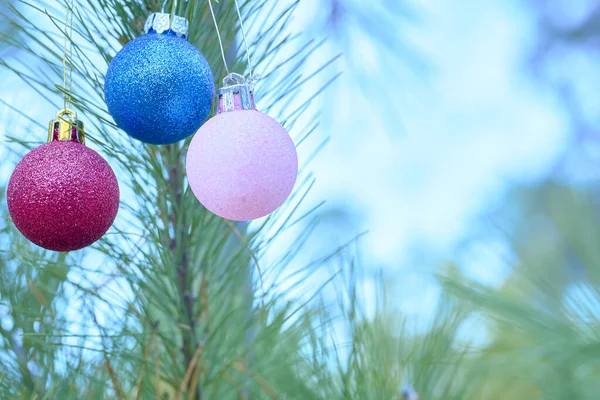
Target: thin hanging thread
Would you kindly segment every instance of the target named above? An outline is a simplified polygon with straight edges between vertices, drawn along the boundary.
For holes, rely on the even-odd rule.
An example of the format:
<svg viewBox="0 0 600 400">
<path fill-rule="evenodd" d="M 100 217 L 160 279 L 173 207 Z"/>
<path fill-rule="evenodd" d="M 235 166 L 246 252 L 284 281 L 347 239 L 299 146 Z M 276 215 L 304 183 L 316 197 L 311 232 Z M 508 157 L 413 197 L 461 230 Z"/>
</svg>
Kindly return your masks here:
<svg viewBox="0 0 600 400">
<path fill-rule="evenodd" d="M 212 18 L 215 26 L 218 39 L 223 60 L 226 71 L 229 76 L 229 70 L 223 45 L 218 25 L 213 8 L 211 0 L 208 0 L 209 7 L 211 12 Z"/>
<path fill-rule="evenodd" d="M 171 13 L 172 16 L 175 16 L 178 10 L 178 6 L 179 4 L 178 0 L 174 0 L 172 4 Z M 163 13 L 164 11 L 164 4 L 163 6 Z M 187 2 L 189 0 L 186 0 L 186 4 Z M 165 4 L 166 2 L 166 0 L 165 0 Z"/>
<path fill-rule="evenodd" d="M 239 5 L 238 0 L 234 0 L 237 13 L 239 18 L 240 28 L 245 48 L 248 64 L 250 76 L 250 81 L 253 82 L 254 80 L 254 69 L 251 60 L 250 52 L 246 34 L 243 23 L 243 19 L 241 14 Z"/>
<path fill-rule="evenodd" d="M 73 83 L 73 60 L 72 62 L 73 50 L 72 34 L 73 30 L 73 14 L 74 0 L 71 0 L 71 5 L 69 5 L 69 0 L 66 0 L 66 14 L 64 32 L 63 65 L 63 85 L 64 93 L 63 91 L 64 109 L 70 108 L 71 104 L 71 95 Z M 68 68 L 67 67 L 67 62 L 69 63 Z M 67 83 L 69 84 L 67 89 Z"/>
</svg>

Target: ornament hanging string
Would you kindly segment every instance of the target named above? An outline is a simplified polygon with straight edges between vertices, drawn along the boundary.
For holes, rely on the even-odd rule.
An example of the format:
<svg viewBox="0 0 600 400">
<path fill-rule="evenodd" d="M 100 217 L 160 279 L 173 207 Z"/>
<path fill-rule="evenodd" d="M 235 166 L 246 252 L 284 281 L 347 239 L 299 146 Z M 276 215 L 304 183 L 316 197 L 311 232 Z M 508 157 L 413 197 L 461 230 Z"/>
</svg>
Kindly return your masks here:
<svg viewBox="0 0 600 400">
<path fill-rule="evenodd" d="M 66 6 L 66 13 L 64 31 L 63 64 L 63 93 L 64 109 L 66 110 L 70 108 L 72 100 L 71 95 L 73 84 L 73 43 L 72 39 L 73 25 L 73 19 L 75 0 L 65 0 Z M 69 85 L 67 89 L 67 84 Z"/>
<path fill-rule="evenodd" d="M 222 57 L 227 74 L 229 75 L 229 70 L 227 62 L 223 44 L 221 37 L 220 32 L 213 8 L 212 1 L 208 0 L 208 2 L 212 17 L 214 23 L 221 52 Z"/>
<path fill-rule="evenodd" d="M 245 48 L 250 76 L 250 83 L 253 84 L 255 79 L 254 74 L 254 69 L 251 60 L 250 52 L 246 34 L 243 23 L 243 19 L 241 14 L 239 5 L 238 0 L 234 0 L 237 13 L 239 18 L 240 28 Z"/>
<path fill-rule="evenodd" d="M 173 16 L 177 13 L 178 1 L 179 0 L 175 0 L 172 2 L 171 11 L 171 15 Z M 163 12 L 164 14 L 166 4 L 168 0 L 164 0 L 161 12 Z M 187 4 L 188 0 L 186 0 L 186 2 Z"/>
</svg>

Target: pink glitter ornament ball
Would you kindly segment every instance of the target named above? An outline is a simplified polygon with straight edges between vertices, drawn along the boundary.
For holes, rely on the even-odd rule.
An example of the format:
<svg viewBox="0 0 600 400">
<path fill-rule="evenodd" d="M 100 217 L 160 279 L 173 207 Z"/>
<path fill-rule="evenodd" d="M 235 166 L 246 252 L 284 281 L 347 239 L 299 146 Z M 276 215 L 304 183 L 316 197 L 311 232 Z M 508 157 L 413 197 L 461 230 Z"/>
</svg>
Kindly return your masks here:
<svg viewBox="0 0 600 400">
<path fill-rule="evenodd" d="M 293 189 L 298 174 L 298 160 L 295 145 L 287 132 L 277 121 L 255 109 L 252 88 L 241 75 L 233 74 L 224 80 L 226 86 L 219 90 L 218 114 L 205 123 L 198 131 L 192 140 L 187 155 L 187 175 L 191 189 L 200 202 L 210 211 L 219 216 L 229 220 L 246 221 L 266 216 L 281 206 Z M 228 85 L 232 80 L 238 83 Z"/>
<path fill-rule="evenodd" d="M 7 191 L 7 199 L 9 212 L 14 223 L 21 233 L 32 242 L 46 249 L 61 252 L 74 251 L 90 245 L 102 237 L 111 226 L 117 214 L 119 203 L 119 189 L 116 177 L 110 166 L 100 155 L 83 144 L 83 126 L 71 110 L 63 110 L 57 115 L 57 119 L 50 123 L 49 142 L 31 151 L 19 162 L 10 179 Z"/>
</svg>

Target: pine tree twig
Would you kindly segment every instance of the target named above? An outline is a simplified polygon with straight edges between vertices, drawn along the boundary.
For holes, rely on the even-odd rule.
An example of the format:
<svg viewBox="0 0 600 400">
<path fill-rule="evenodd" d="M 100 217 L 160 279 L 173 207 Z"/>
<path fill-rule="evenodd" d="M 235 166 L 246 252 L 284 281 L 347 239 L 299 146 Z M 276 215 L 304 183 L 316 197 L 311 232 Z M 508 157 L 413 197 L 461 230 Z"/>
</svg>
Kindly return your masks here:
<svg viewBox="0 0 600 400">
<path fill-rule="evenodd" d="M 108 357 L 107 352 L 106 346 L 103 340 L 103 348 L 102 352 L 104 361 L 104 366 L 108 373 L 112 383 L 115 393 L 116 397 L 119 399 L 125 399 L 126 397 L 121 384 Z M 88 311 L 93 323 L 100 332 L 105 333 L 105 331 L 101 325 L 100 325 L 92 308 L 89 306 Z"/>
<path fill-rule="evenodd" d="M 182 154 L 177 145 L 170 145 L 166 148 L 168 164 L 167 165 L 170 189 L 173 196 L 170 212 L 169 219 L 172 229 L 172 235 L 170 243 L 170 248 L 174 262 L 178 265 L 177 269 L 179 294 L 183 304 L 183 314 L 186 320 L 180 322 L 188 325 L 191 328 L 189 333 L 182 332 L 183 338 L 183 344 L 184 368 L 187 371 L 191 365 L 194 357 L 191 353 L 191 349 L 198 346 L 196 343 L 196 320 L 194 310 L 194 297 L 192 293 L 188 255 L 186 247 L 187 229 L 186 230 L 187 222 L 185 218 L 180 219 L 177 211 L 182 212 L 183 194 L 183 184 L 184 176 L 182 168 L 183 163 Z M 194 400 L 202 400 L 202 395 L 201 386 L 197 388 Z"/>
<path fill-rule="evenodd" d="M 200 371 L 198 368 L 198 373 L 194 374 L 191 381 L 189 394 L 188 395 L 188 400 L 193 400 L 193 395 L 196 391 L 200 380 Z"/>
<path fill-rule="evenodd" d="M 186 388 L 189 388 L 189 400 L 193 400 L 194 392 L 191 390 L 190 379 L 193 373 L 195 376 L 199 375 L 194 373 L 198 369 L 197 366 L 201 357 L 203 348 L 203 344 L 199 344 L 191 361 L 186 371 L 184 378 L 181 383 L 179 390 L 180 397 L 186 390 Z"/>
<path fill-rule="evenodd" d="M 160 370 L 160 360 L 158 348 L 158 340 L 155 340 L 153 344 L 154 350 L 154 359 L 155 367 L 154 376 L 156 387 L 156 400 L 160 400 L 161 395 L 160 390 L 161 382 L 160 375 L 161 377 Z"/>
<path fill-rule="evenodd" d="M 112 384 L 115 391 L 115 395 L 116 395 L 118 399 L 125 399 L 126 397 L 117 376 L 114 370 L 110 361 L 105 352 L 103 352 L 103 355 L 105 367 L 111 379 Z"/>
<path fill-rule="evenodd" d="M 42 306 L 49 310 L 51 310 L 51 308 L 47 300 L 41 291 L 40 291 L 32 280 L 28 280 L 27 285 L 31 293 Z"/>
<path fill-rule="evenodd" d="M 243 373 L 250 375 L 256 382 L 271 398 L 276 399 L 280 398 L 278 394 L 274 388 L 267 382 L 267 380 L 254 371 L 248 368 L 243 362 L 240 361 L 233 364 L 233 368 Z"/>
<path fill-rule="evenodd" d="M 149 341 L 144 351 L 141 365 L 140 372 L 136 385 L 136 395 L 135 399 L 140 400 L 141 396 L 141 391 L 144 374 L 147 361 L 149 356 L 150 350 L 154 343 L 156 336 L 156 331 L 157 323 L 153 327 L 151 336 Z"/>
</svg>

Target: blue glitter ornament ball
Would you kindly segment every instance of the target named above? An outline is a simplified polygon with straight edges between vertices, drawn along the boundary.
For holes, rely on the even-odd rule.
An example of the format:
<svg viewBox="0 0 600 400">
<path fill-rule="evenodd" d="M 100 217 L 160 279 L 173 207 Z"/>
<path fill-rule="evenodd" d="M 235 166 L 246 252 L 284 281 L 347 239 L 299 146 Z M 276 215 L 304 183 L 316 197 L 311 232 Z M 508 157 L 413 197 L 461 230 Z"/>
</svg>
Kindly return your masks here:
<svg viewBox="0 0 600 400">
<path fill-rule="evenodd" d="M 105 83 L 105 97 L 109 112 L 118 126 L 135 139 L 152 144 L 168 144 L 176 142 L 194 134 L 205 121 L 210 113 L 215 89 L 212 72 L 208 63 L 199 50 L 187 42 L 186 38 L 188 23 L 186 19 L 175 16 L 171 22 L 171 14 L 155 13 L 150 16 L 146 24 L 146 34 L 130 42 L 114 57 L 109 66 Z"/>
</svg>

